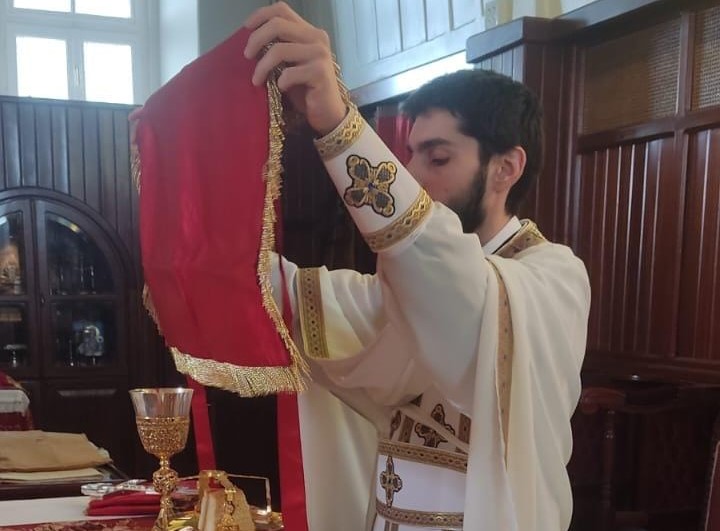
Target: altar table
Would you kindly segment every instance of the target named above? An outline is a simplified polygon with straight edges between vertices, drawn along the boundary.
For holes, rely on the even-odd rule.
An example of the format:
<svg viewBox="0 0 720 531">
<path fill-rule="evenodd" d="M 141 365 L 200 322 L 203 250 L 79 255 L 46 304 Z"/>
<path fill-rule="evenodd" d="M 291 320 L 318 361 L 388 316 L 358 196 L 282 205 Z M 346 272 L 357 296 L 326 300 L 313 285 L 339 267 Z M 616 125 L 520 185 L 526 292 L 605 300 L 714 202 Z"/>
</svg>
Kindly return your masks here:
<svg viewBox="0 0 720 531">
<path fill-rule="evenodd" d="M 90 498 L 85 496 L 72 497 L 0 501 L 0 531 L 7 531 L 149 531 L 152 527 L 155 518 L 141 517 L 88 517 L 84 513 Z"/>
</svg>

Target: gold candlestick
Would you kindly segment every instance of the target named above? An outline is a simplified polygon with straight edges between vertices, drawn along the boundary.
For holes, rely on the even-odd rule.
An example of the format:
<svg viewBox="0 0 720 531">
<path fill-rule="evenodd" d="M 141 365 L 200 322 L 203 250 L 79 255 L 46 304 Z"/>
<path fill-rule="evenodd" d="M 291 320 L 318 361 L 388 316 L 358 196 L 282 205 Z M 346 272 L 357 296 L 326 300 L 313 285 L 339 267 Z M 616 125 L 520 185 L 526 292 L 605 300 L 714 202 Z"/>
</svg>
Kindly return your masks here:
<svg viewBox="0 0 720 531">
<path fill-rule="evenodd" d="M 152 531 L 168 531 L 168 524 L 174 516 L 171 496 L 177 485 L 179 474 L 168 466 L 170 457 L 181 451 L 186 445 L 189 427 L 189 418 L 192 390 L 181 388 L 155 388 L 151 389 L 136 389 L 129 391 L 135 411 L 137 430 L 144 448 L 149 453 L 159 458 L 161 467 L 153 473 L 153 485 L 156 491 L 161 494 L 161 504 L 159 514 Z"/>
</svg>

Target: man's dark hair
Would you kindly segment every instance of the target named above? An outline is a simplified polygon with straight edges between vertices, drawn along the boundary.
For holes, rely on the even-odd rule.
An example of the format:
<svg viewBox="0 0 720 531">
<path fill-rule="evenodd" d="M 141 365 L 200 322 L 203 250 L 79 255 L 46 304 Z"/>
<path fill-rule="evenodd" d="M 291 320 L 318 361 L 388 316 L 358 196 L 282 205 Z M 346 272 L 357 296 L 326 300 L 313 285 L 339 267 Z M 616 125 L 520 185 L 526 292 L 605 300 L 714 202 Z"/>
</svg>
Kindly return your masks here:
<svg viewBox="0 0 720 531">
<path fill-rule="evenodd" d="M 403 112 L 413 120 L 433 108 L 446 110 L 459 119 L 461 132 L 476 139 L 480 146 L 480 162 L 484 167 L 493 155 L 504 153 L 517 145 L 526 151 L 527 160 L 524 172 L 508 194 L 506 209 L 510 214 L 517 214 L 521 204 L 542 168 L 544 146 L 542 116 L 542 109 L 537 97 L 530 89 L 506 76 L 483 70 L 463 70 L 434 79 L 410 95 L 403 105 Z"/>
</svg>

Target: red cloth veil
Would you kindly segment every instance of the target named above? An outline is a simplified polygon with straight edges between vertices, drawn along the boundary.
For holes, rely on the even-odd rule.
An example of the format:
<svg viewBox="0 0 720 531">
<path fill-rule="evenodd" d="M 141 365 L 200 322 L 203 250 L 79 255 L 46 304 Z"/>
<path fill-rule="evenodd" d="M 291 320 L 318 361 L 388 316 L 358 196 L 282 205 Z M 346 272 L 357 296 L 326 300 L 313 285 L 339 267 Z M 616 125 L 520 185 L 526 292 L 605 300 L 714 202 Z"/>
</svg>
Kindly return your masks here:
<svg viewBox="0 0 720 531">
<path fill-rule="evenodd" d="M 171 350 L 178 370 L 198 382 L 249 397 L 278 393 L 278 452 L 283 513 L 286 529 L 296 531 L 307 530 L 304 483 L 297 400 L 290 392 L 303 390 L 306 366 L 289 334 L 289 305 L 284 305 L 286 320 L 271 295 L 271 254 L 274 249 L 276 214 L 274 206 L 280 194 L 281 160 L 284 140 L 281 96 L 273 79 L 261 88 L 250 84 L 255 64 L 242 56 L 249 32 L 242 30 L 192 63 L 146 101 L 146 105 L 131 118 L 137 119 L 132 169 L 140 192 L 140 235 L 145 282 L 144 301 Z M 200 468 L 215 468 L 204 388 L 191 382 L 194 389 L 193 414 Z M 281 300 L 289 300 L 284 286 Z"/>
<path fill-rule="evenodd" d="M 254 87 L 250 80 L 256 63 L 242 56 L 249 32 L 242 30 L 183 69 L 178 75 L 155 93 L 135 116 L 140 196 L 140 230 L 146 302 L 175 359 L 178 370 L 205 385 L 219 387 L 247 397 L 302 389 L 305 367 L 270 290 L 270 262 L 275 240 L 275 201 L 280 194 L 281 160 L 284 139 L 281 97 L 273 80 L 261 87 Z"/>
</svg>

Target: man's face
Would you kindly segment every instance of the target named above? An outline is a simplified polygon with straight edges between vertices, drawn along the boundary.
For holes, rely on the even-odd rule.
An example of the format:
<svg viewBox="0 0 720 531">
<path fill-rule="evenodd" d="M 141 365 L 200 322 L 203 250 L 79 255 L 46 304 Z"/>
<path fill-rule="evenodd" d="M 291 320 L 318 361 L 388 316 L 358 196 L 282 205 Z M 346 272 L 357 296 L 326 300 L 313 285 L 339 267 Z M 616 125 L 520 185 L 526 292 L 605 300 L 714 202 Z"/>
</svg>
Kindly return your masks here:
<svg viewBox="0 0 720 531">
<path fill-rule="evenodd" d="M 407 166 L 409 171 L 425 189 L 433 200 L 441 202 L 456 212 L 460 218 L 465 232 L 472 232 L 482 224 L 484 217 L 482 202 L 485 189 L 486 168 L 482 167 L 479 155 L 479 144 L 477 140 L 460 132 L 458 119 L 446 110 L 431 109 L 416 118 L 409 137 L 409 146 L 412 156 Z"/>
</svg>

